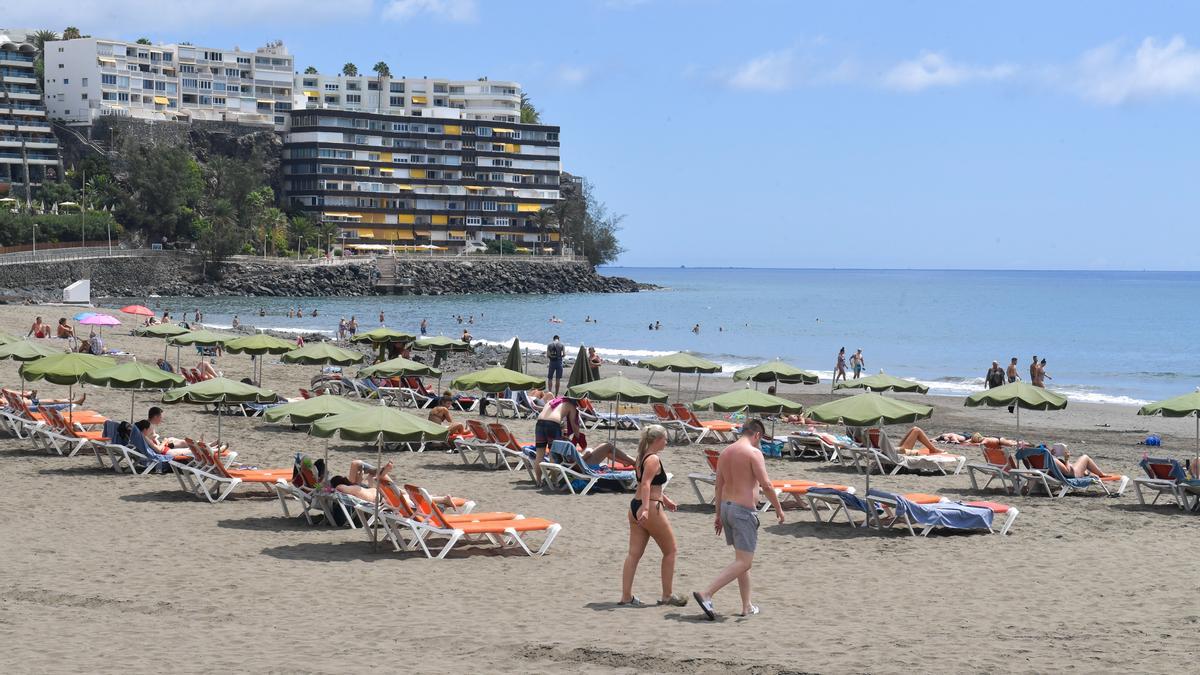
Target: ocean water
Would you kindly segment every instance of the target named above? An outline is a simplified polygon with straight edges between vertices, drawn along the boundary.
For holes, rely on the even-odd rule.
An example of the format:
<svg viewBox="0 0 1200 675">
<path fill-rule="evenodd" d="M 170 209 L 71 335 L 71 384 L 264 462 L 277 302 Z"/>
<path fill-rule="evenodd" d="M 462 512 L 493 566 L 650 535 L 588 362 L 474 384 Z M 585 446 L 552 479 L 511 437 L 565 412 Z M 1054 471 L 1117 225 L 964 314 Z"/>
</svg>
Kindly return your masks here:
<svg viewBox="0 0 1200 675">
<path fill-rule="evenodd" d="M 199 306 L 208 325 L 228 328 L 235 313 L 242 323 L 280 330 L 334 332 L 340 317 L 356 316 L 362 330 L 378 326 L 381 310 L 387 325 L 416 333 L 421 318 L 428 318 L 431 333 L 458 337 L 465 326 L 478 339 L 505 343 L 516 335 L 529 348 L 540 348 L 556 333 L 569 345 L 595 345 L 603 357 L 635 360 L 686 349 L 725 365 L 728 371 L 777 357 L 829 377 L 839 348 L 864 350 L 867 373 L 885 372 L 926 382 L 933 393 L 962 395 L 980 388 L 990 362 L 1016 356 L 1024 379 L 1032 354 L 1047 358 L 1048 386 L 1076 400 L 1133 404 L 1188 392 L 1200 385 L 1200 321 L 1195 310 L 1200 299 L 1200 273 L 1091 272 L 606 268 L 602 271 L 660 285 L 664 290 L 631 294 L 574 294 L 554 296 L 403 296 L 360 298 L 142 298 L 138 300 L 170 309 L 175 318 Z M 287 319 L 286 308 L 298 306 L 319 316 Z M 456 316 L 473 317 L 474 323 L 458 324 Z M 647 330 L 657 320 L 662 330 Z"/>
</svg>

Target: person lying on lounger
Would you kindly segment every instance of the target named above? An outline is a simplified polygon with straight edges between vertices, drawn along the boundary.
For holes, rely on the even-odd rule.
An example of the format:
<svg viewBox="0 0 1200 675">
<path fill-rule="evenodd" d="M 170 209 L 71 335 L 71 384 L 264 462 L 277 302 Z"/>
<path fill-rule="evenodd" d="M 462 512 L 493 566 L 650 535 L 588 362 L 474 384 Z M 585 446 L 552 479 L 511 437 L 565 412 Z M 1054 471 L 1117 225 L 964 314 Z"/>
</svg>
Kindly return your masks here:
<svg viewBox="0 0 1200 675">
<path fill-rule="evenodd" d="M 901 441 L 899 449 L 904 455 L 913 455 L 936 454 L 943 453 L 928 436 L 924 430 L 914 425 Z M 924 447 L 924 450 L 918 449 L 918 446 Z"/>
<path fill-rule="evenodd" d="M 593 448 L 587 447 L 587 438 L 582 432 L 576 434 L 572 439 L 576 446 L 580 456 L 584 462 L 593 467 L 599 466 L 606 462 L 616 461 L 629 467 L 635 467 L 636 459 L 617 448 L 613 443 L 606 441 Z"/>
<path fill-rule="evenodd" d="M 170 439 L 160 440 L 153 431 L 150 421 L 146 418 L 135 423 L 136 428 L 141 432 L 147 445 L 160 454 L 164 455 L 171 459 L 175 459 L 180 456 L 191 457 L 191 452 L 185 447 L 175 448 L 168 444 L 167 441 L 174 441 L 178 439 Z"/>
<path fill-rule="evenodd" d="M 1066 445 L 1061 443 L 1055 443 L 1051 452 L 1059 469 L 1066 478 L 1084 478 L 1090 476 L 1103 477 L 1107 475 L 1100 468 L 1088 455 L 1083 454 L 1073 460 Z"/>
<path fill-rule="evenodd" d="M 989 448 L 994 449 L 1002 447 L 1015 447 L 1023 445 L 1020 442 L 1002 437 L 986 437 L 977 432 L 973 434 L 969 440 L 963 443 L 973 445 L 983 445 Z"/>
<path fill-rule="evenodd" d="M 197 369 L 203 381 L 220 377 L 220 374 L 210 362 L 202 358 L 198 364 Z"/>
<path fill-rule="evenodd" d="M 368 502 L 374 502 L 377 497 L 376 488 L 372 487 L 377 471 L 369 464 L 361 460 L 353 460 L 347 476 L 335 475 L 330 480 L 330 486 L 339 492 L 349 495 Z M 394 467 L 394 463 L 389 461 L 379 473 L 379 480 L 390 485 L 395 485 L 389 474 Z M 452 497 L 447 496 L 434 497 L 434 502 L 440 506 L 453 506 Z"/>
</svg>

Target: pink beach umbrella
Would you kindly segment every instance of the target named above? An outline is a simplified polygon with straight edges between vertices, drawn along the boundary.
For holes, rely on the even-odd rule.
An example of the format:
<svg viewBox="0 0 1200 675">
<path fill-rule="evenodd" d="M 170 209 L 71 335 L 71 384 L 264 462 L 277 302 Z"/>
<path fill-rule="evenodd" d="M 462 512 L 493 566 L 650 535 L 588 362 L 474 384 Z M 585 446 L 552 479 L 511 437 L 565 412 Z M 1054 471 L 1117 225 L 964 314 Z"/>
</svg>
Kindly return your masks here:
<svg viewBox="0 0 1200 675">
<path fill-rule="evenodd" d="M 113 326 L 120 325 L 120 321 L 114 317 L 106 314 L 97 313 L 82 319 L 79 323 L 82 325 L 99 326 L 102 334 L 102 330 L 104 326 Z"/>
</svg>

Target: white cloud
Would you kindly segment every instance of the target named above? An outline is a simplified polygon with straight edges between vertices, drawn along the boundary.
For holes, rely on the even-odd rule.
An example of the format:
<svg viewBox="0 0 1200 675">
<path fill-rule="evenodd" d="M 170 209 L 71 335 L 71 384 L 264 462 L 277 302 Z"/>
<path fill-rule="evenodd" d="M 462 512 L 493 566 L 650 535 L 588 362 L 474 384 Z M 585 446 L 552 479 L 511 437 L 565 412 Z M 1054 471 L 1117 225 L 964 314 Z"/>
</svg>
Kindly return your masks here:
<svg viewBox="0 0 1200 675">
<path fill-rule="evenodd" d="M 381 13 L 384 18 L 402 21 L 411 19 L 420 15 L 425 14 L 453 22 L 469 22 L 477 19 L 478 11 L 476 0 L 388 0 Z"/>
<path fill-rule="evenodd" d="M 1200 50 L 1189 47 L 1185 39 L 1178 35 L 1163 43 L 1151 37 L 1145 38 L 1132 53 L 1125 52 L 1119 42 L 1110 43 L 1086 52 L 1079 61 L 1073 72 L 1068 74 L 1076 91 L 1087 100 L 1106 105 L 1117 105 L 1131 100 L 1200 95 Z"/>
<path fill-rule="evenodd" d="M 591 78 L 592 72 L 589 68 L 583 66 L 563 65 L 555 71 L 555 78 L 561 83 L 567 85 L 575 86 L 583 84 Z"/>
<path fill-rule="evenodd" d="M 795 49 L 790 48 L 768 53 L 750 60 L 735 70 L 727 79 L 727 83 L 735 88 L 758 91 L 781 91 L 790 88 L 794 82 L 796 62 Z"/>
<path fill-rule="evenodd" d="M 925 51 L 921 53 L 917 58 L 899 63 L 887 70 L 883 76 L 882 83 L 885 87 L 906 92 L 916 92 L 931 88 L 956 86 L 978 81 L 989 81 L 1002 80 L 1012 77 L 1016 72 L 1016 67 L 1005 64 L 984 67 L 953 62 L 942 53 Z"/>
</svg>

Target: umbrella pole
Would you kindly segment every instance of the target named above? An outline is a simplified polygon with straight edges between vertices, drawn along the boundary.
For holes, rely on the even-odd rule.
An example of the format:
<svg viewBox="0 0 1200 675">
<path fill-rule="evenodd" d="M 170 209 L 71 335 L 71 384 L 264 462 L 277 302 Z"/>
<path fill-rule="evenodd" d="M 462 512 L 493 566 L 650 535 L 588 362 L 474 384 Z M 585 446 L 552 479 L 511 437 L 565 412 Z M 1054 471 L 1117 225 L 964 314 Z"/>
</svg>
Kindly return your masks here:
<svg viewBox="0 0 1200 675">
<path fill-rule="evenodd" d="M 1018 401 L 1018 405 L 1016 405 L 1016 419 L 1017 439 L 1014 440 L 1020 441 L 1020 411 L 1021 407 Z"/>
<path fill-rule="evenodd" d="M 697 376 L 696 386 L 693 397 L 693 404 L 698 398 L 698 392 L 700 384 L 701 379 L 701 375 L 698 371 Z"/>
<path fill-rule="evenodd" d="M 218 424 L 218 433 L 217 446 L 219 451 L 221 446 L 222 428 L 222 404 L 217 404 Z"/>
<path fill-rule="evenodd" d="M 131 389 L 130 414 L 130 420 L 129 418 L 130 425 L 134 423 L 135 391 Z"/>
<path fill-rule="evenodd" d="M 677 374 L 677 395 L 676 400 L 680 402 L 681 396 L 681 372 Z"/>
<path fill-rule="evenodd" d="M 1196 453 L 1197 463 L 1200 464 L 1200 414 L 1196 414 Z"/>
<path fill-rule="evenodd" d="M 73 427 L 73 388 L 73 384 L 69 384 L 68 406 L 69 420 Z"/>
</svg>

